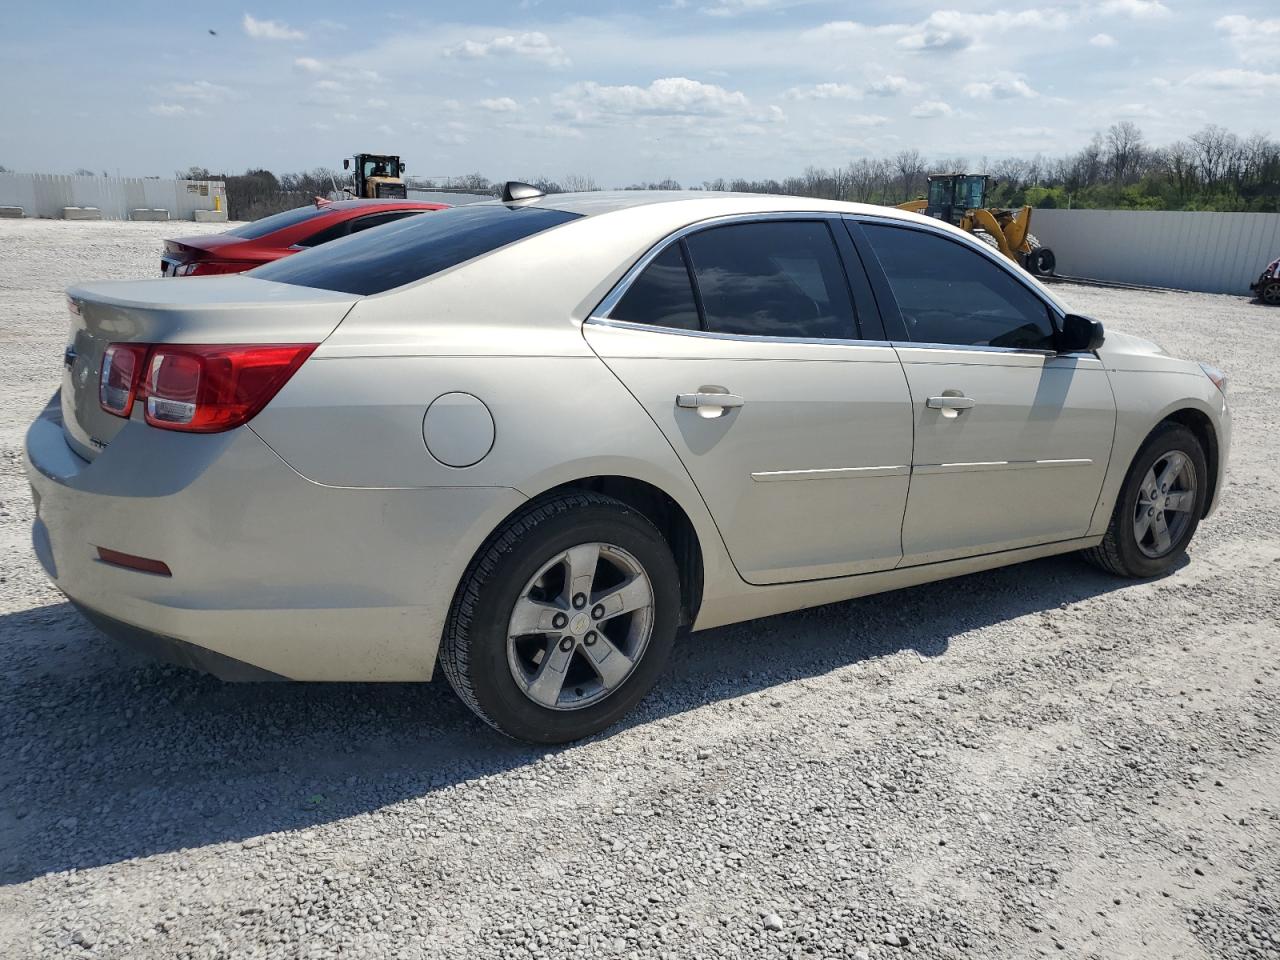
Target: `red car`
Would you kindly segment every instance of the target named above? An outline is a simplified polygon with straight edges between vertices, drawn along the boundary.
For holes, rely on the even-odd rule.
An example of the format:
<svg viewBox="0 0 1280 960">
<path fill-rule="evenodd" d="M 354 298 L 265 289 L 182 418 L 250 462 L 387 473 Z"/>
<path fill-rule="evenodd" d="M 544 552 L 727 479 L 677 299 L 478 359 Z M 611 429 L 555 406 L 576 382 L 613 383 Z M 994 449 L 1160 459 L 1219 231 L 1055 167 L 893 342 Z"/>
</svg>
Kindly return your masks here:
<svg viewBox="0 0 1280 960">
<path fill-rule="evenodd" d="M 449 205 L 398 199 L 353 199 L 337 201 L 318 200 L 315 204 L 290 210 L 248 223 L 223 233 L 165 240 L 161 261 L 161 271 L 165 277 L 238 273 L 344 236 L 423 212 L 444 209 Z"/>
</svg>

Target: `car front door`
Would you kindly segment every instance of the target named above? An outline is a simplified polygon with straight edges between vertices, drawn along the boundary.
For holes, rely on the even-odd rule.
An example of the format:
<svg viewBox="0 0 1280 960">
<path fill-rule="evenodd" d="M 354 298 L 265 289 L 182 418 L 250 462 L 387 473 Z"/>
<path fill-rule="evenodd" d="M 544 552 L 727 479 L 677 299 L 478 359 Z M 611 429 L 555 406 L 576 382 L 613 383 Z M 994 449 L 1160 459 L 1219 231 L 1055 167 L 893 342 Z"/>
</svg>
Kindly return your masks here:
<svg viewBox="0 0 1280 960">
<path fill-rule="evenodd" d="M 935 229 L 869 219 L 849 227 L 867 263 L 889 333 L 903 364 L 912 395 L 915 438 L 910 489 L 903 528 L 903 566 L 1081 537 L 1088 531 L 1110 455 L 1116 416 L 1113 396 L 1102 363 L 1091 353 L 1058 354 L 1055 350 L 1057 311 L 1006 261 Z"/>
<path fill-rule="evenodd" d="M 907 492 L 911 447 L 911 404 L 901 364 L 884 338 L 866 278 L 838 218 L 768 218 L 707 226 L 669 240 L 641 261 L 583 328 L 589 344 L 637 398 L 677 452 L 707 504 L 739 573 L 749 582 L 764 584 L 844 575 L 893 568 L 901 558 L 900 533 Z"/>
</svg>

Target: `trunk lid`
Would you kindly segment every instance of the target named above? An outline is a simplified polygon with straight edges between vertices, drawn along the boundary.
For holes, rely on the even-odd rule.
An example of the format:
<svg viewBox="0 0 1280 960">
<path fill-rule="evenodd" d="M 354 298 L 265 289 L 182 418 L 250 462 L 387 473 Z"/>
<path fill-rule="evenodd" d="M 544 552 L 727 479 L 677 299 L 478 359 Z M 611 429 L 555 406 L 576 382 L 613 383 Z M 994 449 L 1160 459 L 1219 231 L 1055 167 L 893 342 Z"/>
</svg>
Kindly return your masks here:
<svg viewBox="0 0 1280 960">
<path fill-rule="evenodd" d="M 99 379 L 104 351 L 110 343 L 232 344 L 321 342 L 333 331 L 360 296 L 257 279 L 238 274 L 175 281 L 163 279 L 100 282 L 72 287 L 67 292 L 71 314 L 71 331 L 65 359 L 61 397 L 64 431 L 68 444 L 82 457 L 92 461 L 111 441 L 127 421 L 104 411 L 99 404 Z"/>
</svg>

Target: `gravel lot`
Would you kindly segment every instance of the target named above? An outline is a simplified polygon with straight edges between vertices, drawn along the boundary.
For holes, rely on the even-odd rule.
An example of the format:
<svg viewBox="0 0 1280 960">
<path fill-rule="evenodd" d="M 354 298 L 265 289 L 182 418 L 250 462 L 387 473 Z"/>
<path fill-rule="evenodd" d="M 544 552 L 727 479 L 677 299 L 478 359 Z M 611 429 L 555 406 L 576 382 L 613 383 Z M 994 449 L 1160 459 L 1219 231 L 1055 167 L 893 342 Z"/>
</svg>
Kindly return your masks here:
<svg viewBox="0 0 1280 960">
<path fill-rule="evenodd" d="M 458 704 L 447 685 L 230 685 L 123 653 L 88 627 L 45 581 L 27 544 L 31 510 L 21 462 L 22 432 L 56 386 L 67 324 L 62 288 L 78 279 L 154 275 L 160 239 L 199 224 L 0 222 L 0 757 L 0 957 L 1033 957 L 1280 957 L 1280 407 L 1280 313 L 1237 297 L 1066 288 L 1075 308 L 1229 371 L 1237 431 L 1223 507 L 1193 542 L 1190 563 L 1159 582 L 1119 582 L 1068 556 L 696 635 L 682 641 L 659 689 L 625 727 L 588 743 L 546 753 L 499 739 Z"/>
</svg>

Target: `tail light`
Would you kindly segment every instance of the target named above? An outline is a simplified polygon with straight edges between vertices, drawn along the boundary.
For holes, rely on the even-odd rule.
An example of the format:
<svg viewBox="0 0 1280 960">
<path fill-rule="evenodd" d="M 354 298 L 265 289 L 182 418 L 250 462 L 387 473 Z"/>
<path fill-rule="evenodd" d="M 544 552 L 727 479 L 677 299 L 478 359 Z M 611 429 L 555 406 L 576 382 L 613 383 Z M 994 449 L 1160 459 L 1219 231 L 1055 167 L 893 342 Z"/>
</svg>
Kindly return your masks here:
<svg viewBox="0 0 1280 960">
<path fill-rule="evenodd" d="M 233 261 L 201 260 L 179 264 L 174 270 L 173 276 L 211 275 L 237 273 L 250 269 L 257 265 L 251 262 Z"/>
<path fill-rule="evenodd" d="M 150 425 L 166 429 L 208 433 L 228 430 L 246 423 L 270 401 L 314 350 L 317 344 L 216 345 L 111 344 L 104 356 L 100 385 L 101 408 L 117 416 L 128 417 L 134 400 L 144 404 L 144 419 Z M 135 363 L 126 379 L 126 355 Z"/>
<path fill-rule="evenodd" d="M 104 353 L 101 370 L 99 388 L 100 404 L 105 411 L 126 418 L 130 416 L 138 382 L 145 364 L 148 347 L 144 344 L 111 344 Z"/>
</svg>

